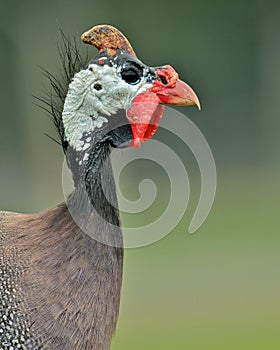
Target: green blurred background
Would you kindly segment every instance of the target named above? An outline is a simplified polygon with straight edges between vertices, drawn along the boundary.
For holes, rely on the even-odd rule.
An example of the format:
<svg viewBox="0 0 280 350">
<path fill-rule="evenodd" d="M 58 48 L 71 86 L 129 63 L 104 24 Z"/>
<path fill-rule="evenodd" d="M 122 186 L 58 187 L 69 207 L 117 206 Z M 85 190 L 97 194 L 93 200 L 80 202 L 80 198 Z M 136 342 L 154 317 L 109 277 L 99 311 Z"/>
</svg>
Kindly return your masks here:
<svg viewBox="0 0 280 350">
<path fill-rule="evenodd" d="M 42 89 L 49 87 L 40 70 L 41 66 L 53 72 L 59 72 L 60 63 L 57 52 L 58 27 L 79 39 L 80 34 L 95 24 L 108 23 L 116 26 L 128 36 L 140 58 L 149 65 L 172 64 L 184 79 L 197 91 L 203 106 L 201 113 L 192 108 L 180 109 L 191 118 L 204 134 L 214 154 L 218 173 L 218 185 L 216 199 L 208 219 L 196 234 L 188 236 L 185 232 L 194 210 L 199 192 L 198 174 L 193 160 L 188 163 L 191 174 L 191 204 L 184 218 L 167 237 L 149 247 L 126 250 L 124 280 L 120 318 L 112 350 L 141 349 L 216 349 L 280 349 L 280 302 L 279 171 L 280 121 L 278 109 L 280 73 L 279 65 L 280 59 L 280 1 L 240 1 L 204 0 L 166 1 L 88 0 L 74 1 L 59 0 L 39 1 L 0 0 L 1 73 L 0 156 L 0 209 L 25 212 L 36 211 L 62 201 L 61 171 L 62 155 L 59 146 L 44 136 L 44 132 L 55 135 L 53 128 L 44 111 L 35 106 L 33 95 L 42 95 Z M 127 188 L 138 187 L 133 168 L 126 180 Z M 123 215 L 124 224 L 140 220 Z M 159 186 L 159 193 L 165 193 L 164 180 Z M 158 210 L 145 213 L 150 219 Z"/>
</svg>

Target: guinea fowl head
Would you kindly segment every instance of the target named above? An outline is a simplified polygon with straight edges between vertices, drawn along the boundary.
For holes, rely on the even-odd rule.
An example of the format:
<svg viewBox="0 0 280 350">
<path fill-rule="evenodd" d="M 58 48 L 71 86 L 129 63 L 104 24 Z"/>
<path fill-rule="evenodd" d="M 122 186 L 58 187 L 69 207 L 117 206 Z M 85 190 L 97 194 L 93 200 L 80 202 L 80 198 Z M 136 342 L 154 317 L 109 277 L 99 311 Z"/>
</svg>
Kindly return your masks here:
<svg viewBox="0 0 280 350">
<path fill-rule="evenodd" d="M 114 27 L 107 25 L 100 25 L 94 27 L 82 35 L 82 41 L 96 47 L 100 51 L 88 64 L 86 68 L 75 74 L 71 83 L 66 97 L 62 116 L 63 122 L 65 139 L 69 146 L 76 151 L 84 153 L 82 158 L 78 157 L 80 164 L 88 159 L 90 153 L 90 149 L 97 141 L 110 143 L 113 147 L 122 147 L 131 146 L 138 147 L 153 136 L 158 126 L 164 110 L 164 104 L 179 105 L 196 105 L 200 108 L 199 100 L 191 88 L 185 83 L 178 79 L 178 73 L 169 65 L 158 67 L 149 67 L 140 61 L 126 38 Z"/>
</svg>

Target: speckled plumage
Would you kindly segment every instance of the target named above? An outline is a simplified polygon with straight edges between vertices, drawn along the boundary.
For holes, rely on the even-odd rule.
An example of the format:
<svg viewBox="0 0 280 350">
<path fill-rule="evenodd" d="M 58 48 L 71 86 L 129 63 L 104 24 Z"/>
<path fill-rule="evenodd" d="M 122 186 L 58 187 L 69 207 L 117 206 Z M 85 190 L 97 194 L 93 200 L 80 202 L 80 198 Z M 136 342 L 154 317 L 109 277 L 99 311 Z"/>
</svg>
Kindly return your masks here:
<svg viewBox="0 0 280 350">
<path fill-rule="evenodd" d="M 36 214 L 29 215 L 0 213 L 1 231 L 0 286 L 1 302 L 0 317 L 0 349 L 8 349 L 87 350 L 108 350 L 117 319 L 122 275 L 122 249 L 111 247 L 101 244 L 82 232 L 72 220 L 65 204 L 55 208 Z M 89 219 L 98 222 L 96 216 Z"/>
<path fill-rule="evenodd" d="M 5 225 L 15 215 L 11 213 L 0 212 L 0 294 L 0 339 L 1 349 L 5 349 L 9 350 L 16 349 L 39 349 L 38 344 L 32 335 L 30 328 L 32 323 L 26 312 L 26 309 L 24 303 L 24 296 L 22 292 L 21 280 L 25 272 L 24 263 L 20 263 L 20 259 L 18 248 L 13 244 L 5 244 L 7 234 Z"/>
</svg>

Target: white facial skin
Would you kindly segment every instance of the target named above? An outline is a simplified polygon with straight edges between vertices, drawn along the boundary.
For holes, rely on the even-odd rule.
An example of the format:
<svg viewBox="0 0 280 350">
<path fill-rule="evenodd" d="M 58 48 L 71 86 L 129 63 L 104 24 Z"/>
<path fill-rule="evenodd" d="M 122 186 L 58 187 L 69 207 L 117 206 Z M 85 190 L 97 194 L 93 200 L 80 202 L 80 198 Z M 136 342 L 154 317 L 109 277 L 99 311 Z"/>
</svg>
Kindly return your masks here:
<svg viewBox="0 0 280 350">
<path fill-rule="evenodd" d="M 143 92 L 147 91 L 152 85 L 142 77 L 138 83 L 133 85 L 129 84 L 123 80 L 120 74 L 122 67 L 104 65 L 90 64 L 87 69 L 76 73 L 70 85 L 65 101 L 62 117 L 64 125 L 66 139 L 71 146 L 78 151 L 84 150 L 91 146 L 82 139 L 84 133 L 89 133 L 102 126 L 107 123 L 109 118 L 114 118 L 114 114 L 120 109 L 128 109 L 134 97 Z"/>
</svg>

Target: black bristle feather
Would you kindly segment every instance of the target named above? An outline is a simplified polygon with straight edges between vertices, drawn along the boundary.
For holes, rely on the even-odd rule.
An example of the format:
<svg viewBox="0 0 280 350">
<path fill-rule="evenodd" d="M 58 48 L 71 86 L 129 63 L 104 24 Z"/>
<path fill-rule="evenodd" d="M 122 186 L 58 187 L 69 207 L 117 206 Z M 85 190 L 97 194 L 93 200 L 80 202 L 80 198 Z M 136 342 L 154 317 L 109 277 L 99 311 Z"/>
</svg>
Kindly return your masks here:
<svg viewBox="0 0 280 350">
<path fill-rule="evenodd" d="M 64 102 L 68 91 L 68 86 L 75 74 L 85 67 L 88 61 L 88 56 L 87 51 L 84 58 L 82 56 L 76 40 L 75 38 L 70 38 L 65 35 L 61 29 L 60 31 L 60 42 L 58 45 L 58 54 L 62 65 L 60 72 L 57 76 L 53 74 L 44 68 L 40 67 L 43 74 L 49 82 L 50 86 L 50 90 L 44 92 L 44 97 L 34 96 L 40 102 L 39 106 L 49 114 L 58 134 L 60 141 L 55 140 L 54 138 L 48 135 L 47 136 L 62 146 L 65 151 L 67 144 L 64 135 L 64 129 L 62 119 L 62 114 Z"/>
</svg>

